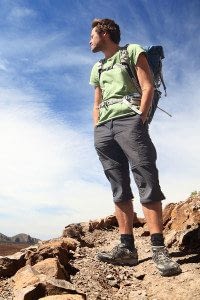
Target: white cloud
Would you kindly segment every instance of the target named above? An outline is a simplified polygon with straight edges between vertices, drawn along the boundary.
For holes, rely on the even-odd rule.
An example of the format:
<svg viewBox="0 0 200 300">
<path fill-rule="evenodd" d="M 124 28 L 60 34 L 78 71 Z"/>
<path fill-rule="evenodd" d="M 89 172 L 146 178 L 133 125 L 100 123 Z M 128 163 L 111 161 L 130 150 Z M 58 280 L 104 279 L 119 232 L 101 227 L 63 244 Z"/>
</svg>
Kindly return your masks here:
<svg viewBox="0 0 200 300">
<path fill-rule="evenodd" d="M 50 52 L 47 58 L 46 56 L 37 62 L 38 67 L 53 68 L 58 68 L 75 65 L 76 66 L 91 65 L 94 61 L 90 54 L 89 56 L 89 51 L 86 52 L 88 53 L 84 53 L 84 49 L 79 48 L 75 47 L 66 47 L 63 49 L 54 49 L 54 51 Z"/>
<path fill-rule="evenodd" d="M 18 21 L 28 17 L 32 17 L 36 16 L 36 12 L 33 10 L 29 8 L 25 7 L 16 6 L 12 8 L 8 15 L 8 20 L 11 21 Z"/>
<path fill-rule="evenodd" d="M 158 161 L 160 172 L 161 184 L 169 202 L 184 200 L 195 190 L 200 190 L 200 177 L 199 173 L 200 159 L 200 144 L 199 135 L 200 121 L 199 117 L 200 113 L 200 94 L 196 87 L 199 86 L 199 78 L 198 73 L 192 71 L 185 73 L 181 81 L 177 84 L 171 84 L 171 95 L 165 102 L 169 101 L 168 106 L 174 117 L 171 118 L 158 111 L 151 125 L 151 130 L 153 139 L 157 147 L 158 153 Z"/>
<path fill-rule="evenodd" d="M 7 65 L 8 63 L 6 59 L 0 59 L 0 71 L 7 71 Z"/>
<path fill-rule="evenodd" d="M 99 183 L 94 182 L 94 178 L 100 176 L 96 173 L 100 167 L 98 160 L 93 149 L 92 138 L 79 128 L 73 128 L 48 114 L 48 109 L 36 103 L 28 102 L 23 106 L 24 99 L 30 99 L 36 95 L 24 94 L 24 91 L 3 89 L 0 96 L 5 99 L 0 110 L 0 134 L 1 138 L 0 161 L 0 180 L 1 184 L 0 195 L 1 214 L 7 215 L 7 223 L 4 217 L 0 222 L 1 231 L 5 234 L 12 234 L 13 230 L 26 232 L 40 237 L 55 236 L 70 222 L 85 220 L 106 214 L 112 203 L 109 188 Z M 48 215 L 48 209 L 55 206 L 63 208 L 64 213 L 60 215 L 59 211 L 54 214 Z M 95 161 L 92 165 L 90 161 Z"/>
</svg>

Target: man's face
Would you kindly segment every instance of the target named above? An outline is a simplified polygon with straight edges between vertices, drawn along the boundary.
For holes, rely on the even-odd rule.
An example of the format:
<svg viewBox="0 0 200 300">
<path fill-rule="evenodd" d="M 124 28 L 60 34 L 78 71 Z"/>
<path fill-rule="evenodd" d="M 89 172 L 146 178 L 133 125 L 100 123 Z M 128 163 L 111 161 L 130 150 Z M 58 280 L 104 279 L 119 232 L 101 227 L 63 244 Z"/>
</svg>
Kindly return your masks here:
<svg viewBox="0 0 200 300">
<path fill-rule="evenodd" d="M 91 32 L 91 38 L 89 43 L 91 48 L 91 51 L 94 53 L 98 52 L 103 50 L 104 42 L 104 36 L 103 32 L 102 35 L 100 32 L 100 34 L 96 32 L 96 28 L 93 28 Z"/>
</svg>

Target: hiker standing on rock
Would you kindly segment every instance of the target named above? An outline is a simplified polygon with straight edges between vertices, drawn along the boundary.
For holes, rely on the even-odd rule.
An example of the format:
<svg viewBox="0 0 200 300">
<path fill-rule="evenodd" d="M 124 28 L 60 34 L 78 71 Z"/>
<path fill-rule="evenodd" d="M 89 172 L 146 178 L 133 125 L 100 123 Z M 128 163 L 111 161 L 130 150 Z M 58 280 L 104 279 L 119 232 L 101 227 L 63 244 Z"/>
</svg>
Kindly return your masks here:
<svg viewBox="0 0 200 300">
<path fill-rule="evenodd" d="M 129 164 L 133 174 L 135 182 L 138 188 L 141 202 L 145 218 L 150 232 L 151 238 L 153 257 L 155 264 L 162 276 L 174 275 L 181 272 L 179 265 L 171 259 L 165 246 L 162 230 L 163 226 L 162 221 L 162 200 L 165 198 L 160 188 L 158 176 L 158 171 L 156 167 L 156 151 L 148 132 L 148 114 L 151 106 L 154 90 L 151 73 L 146 57 L 144 49 L 140 46 L 136 44 L 129 44 L 125 50 L 119 46 L 120 38 L 120 28 L 113 20 L 107 19 L 95 19 L 92 24 L 90 44 L 91 50 L 94 53 L 102 51 L 104 55 L 104 59 L 94 65 L 91 73 L 90 84 L 95 87 L 93 116 L 94 122 L 94 137 L 96 150 L 103 167 L 105 174 L 111 185 L 115 207 L 115 213 L 119 225 L 120 243 L 110 251 L 98 253 L 97 257 L 100 261 L 123 265 L 138 265 L 138 254 L 134 244 L 133 227 L 133 219 L 134 215 L 132 202 L 133 196 L 130 185 Z M 130 67 L 135 74 L 141 90 L 141 95 L 139 95 L 138 90 L 130 75 Z M 127 63 L 123 63 L 121 58 L 127 54 L 131 65 L 127 67 Z"/>
</svg>

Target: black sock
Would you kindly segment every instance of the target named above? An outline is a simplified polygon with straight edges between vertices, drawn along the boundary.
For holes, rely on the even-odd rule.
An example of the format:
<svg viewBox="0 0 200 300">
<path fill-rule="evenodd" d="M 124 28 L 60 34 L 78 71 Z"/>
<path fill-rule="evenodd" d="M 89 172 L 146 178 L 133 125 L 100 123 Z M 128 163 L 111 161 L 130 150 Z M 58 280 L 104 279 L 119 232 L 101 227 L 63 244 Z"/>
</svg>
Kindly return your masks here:
<svg viewBox="0 0 200 300">
<path fill-rule="evenodd" d="M 154 233 L 156 234 L 152 234 L 151 237 L 151 242 L 152 246 L 164 246 L 164 238 L 162 233 Z"/>
<path fill-rule="evenodd" d="M 131 250 L 135 249 L 134 240 L 134 236 L 131 234 L 121 234 L 121 243 L 125 245 L 129 250 Z"/>
</svg>

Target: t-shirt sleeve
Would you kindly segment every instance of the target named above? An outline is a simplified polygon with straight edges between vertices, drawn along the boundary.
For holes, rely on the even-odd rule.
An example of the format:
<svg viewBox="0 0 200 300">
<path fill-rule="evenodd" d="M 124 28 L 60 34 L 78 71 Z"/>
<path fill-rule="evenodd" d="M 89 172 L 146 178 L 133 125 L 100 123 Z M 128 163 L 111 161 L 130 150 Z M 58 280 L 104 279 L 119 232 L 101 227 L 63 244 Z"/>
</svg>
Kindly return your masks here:
<svg viewBox="0 0 200 300">
<path fill-rule="evenodd" d="M 131 64 L 136 65 L 137 63 L 138 58 L 141 53 L 146 53 L 146 52 L 140 45 L 136 44 L 131 44 L 127 47 L 127 51 L 128 51 L 131 63 Z"/>
<path fill-rule="evenodd" d="M 93 67 L 91 72 L 89 84 L 93 86 L 98 86 L 100 85 L 99 80 L 98 65 L 98 63 L 96 63 Z"/>
</svg>

